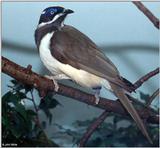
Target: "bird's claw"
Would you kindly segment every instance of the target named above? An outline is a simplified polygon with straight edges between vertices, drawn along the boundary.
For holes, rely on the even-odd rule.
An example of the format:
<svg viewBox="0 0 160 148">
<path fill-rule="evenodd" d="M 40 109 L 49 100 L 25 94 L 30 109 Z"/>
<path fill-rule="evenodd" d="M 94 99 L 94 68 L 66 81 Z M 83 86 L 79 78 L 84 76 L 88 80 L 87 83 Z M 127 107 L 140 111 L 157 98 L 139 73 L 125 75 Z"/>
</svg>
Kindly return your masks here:
<svg viewBox="0 0 160 148">
<path fill-rule="evenodd" d="M 96 94 L 95 95 L 96 100 L 95 98 L 95 103 L 97 106 L 100 100 L 99 96 Z"/>
<path fill-rule="evenodd" d="M 54 84 L 55 88 L 54 89 L 55 92 L 58 92 L 59 88 L 59 86 L 57 82 L 54 77 L 55 76 L 51 76 L 45 75 L 45 77 L 52 80 Z"/>
</svg>

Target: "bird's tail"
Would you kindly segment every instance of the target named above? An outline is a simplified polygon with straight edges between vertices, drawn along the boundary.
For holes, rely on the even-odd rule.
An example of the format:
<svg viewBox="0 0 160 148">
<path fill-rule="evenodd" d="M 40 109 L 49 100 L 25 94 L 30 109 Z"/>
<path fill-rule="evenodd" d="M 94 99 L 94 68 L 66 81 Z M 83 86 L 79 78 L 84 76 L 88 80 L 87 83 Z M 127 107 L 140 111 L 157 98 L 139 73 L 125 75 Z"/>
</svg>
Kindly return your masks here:
<svg viewBox="0 0 160 148">
<path fill-rule="evenodd" d="M 136 110 L 130 101 L 125 94 L 124 90 L 122 90 L 124 89 L 114 84 L 111 84 L 111 86 L 115 94 L 120 100 L 120 101 L 123 105 L 125 108 L 129 113 L 136 123 L 139 128 L 143 134 L 148 140 L 151 144 L 152 142 L 152 141 L 148 133 L 144 124 L 142 120 L 138 114 Z"/>
</svg>

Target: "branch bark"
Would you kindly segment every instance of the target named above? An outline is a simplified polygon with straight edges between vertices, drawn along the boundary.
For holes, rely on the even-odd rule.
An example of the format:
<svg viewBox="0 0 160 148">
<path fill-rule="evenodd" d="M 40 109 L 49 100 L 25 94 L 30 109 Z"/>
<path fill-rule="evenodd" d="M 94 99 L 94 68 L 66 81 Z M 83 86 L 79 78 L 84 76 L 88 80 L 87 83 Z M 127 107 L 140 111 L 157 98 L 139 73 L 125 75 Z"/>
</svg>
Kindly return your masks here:
<svg viewBox="0 0 160 148">
<path fill-rule="evenodd" d="M 52 81 L 44 77 L 37 74 L 38 73 L 33 72 L 29 69 L 23 67 L 11 61 L 4 57 L 2 57 L 2 72 L 7 74 L 8 75 L 21 82 L 24 84 L 32 86 L 36 89 L 42 94 L 40 95 L 44 95 L 49 91 L 54 91 L 54 87 L 55 87 Z M 58 94 L 74 99 L 78 101 L 83 102 L 89 105 L 103 109 L 109 112 L 113 112 L 121 115 L 128 116 L 130 116 L 129 115 L 122 106 L 119 101 L 110 100 L 105 98 L 100 98 L 99 104 L 95 104 L 95 99 L 94 95 L 92 95 L 74 88 L 60 84 L 59 85 L 59 89 L 57 93 Z M 142 119 L 145 119 L 147 122 L 157 124 L 159 123 L 159 117 L 155 115 L 156 114 L 149 109 L 151 108 L 149 108 L 144 112 L 139 111 L 141 110 L 137 110 Z M 156 74 L 160 71 L 156 71 L 155 75 Z M 146 78 L 149 79 L 149 77 Z"/>
<path fill-rule="evenodd" d="M 137 7 L 139 10 L 143 12 L 146 17 L 147 15 L 147 17 L 154 25 L 158 30 L 159 28 L 159 19 L 154 16 L 151 11 L 144 6 L 140 1 L 133 1 L 133 2 Z"/>
<path fill-rule="evenodd" d="M 80 141 L 79 145 L 80 147 L 84 147 L 86 143 L 95 130 L 96 129 L 101 125 L 101 122 L 102 124 L 108 115 L 110 113 L 105 110 L 106 111 L 102 112 L 102 114 L 88 127 L 87 131 L 83 136 Z"/>
<path fill-rule="evenodd" d="M 135 88 L 137 89 L 138 88 L 146 81 L 157 74 L 158 74 L 160 69 L 158 68 L 156 68 L 156 69 L 143 76 L 138 80 L 134 83 Z"/>
<path fill-rule="evenodd" d="M 152 102 L 160 93 L 159 87 L 150 97 L 146 105 L 148 108 Z"/>
</svg>

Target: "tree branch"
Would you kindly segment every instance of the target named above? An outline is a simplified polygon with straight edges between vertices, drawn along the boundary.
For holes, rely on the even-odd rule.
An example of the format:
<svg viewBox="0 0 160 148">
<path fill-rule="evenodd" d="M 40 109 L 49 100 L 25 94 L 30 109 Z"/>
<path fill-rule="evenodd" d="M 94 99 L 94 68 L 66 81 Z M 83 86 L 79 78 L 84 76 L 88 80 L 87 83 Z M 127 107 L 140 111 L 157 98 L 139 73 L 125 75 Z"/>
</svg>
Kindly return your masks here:
<svg viewBox="0 0 160 148">
<path fill-rule="evenodd" d="M 146 105 L 148 107 L 149 107 L 153 100 L 160 94 L 160 90 L 158 88 L 150 97 Z"/>
<path fill-rule="evenodd" d="M 159 19 L 154 16 L 151 11 L 144 6 L 140 1 L 133 1 L 133 2 L 137 7 L 139 10 L 143 12 L 146 17 L 147 15 L 147 17 L 154 25 L 158 30 L 159 28 Z"/>
<path fill-rule="evenodd" d="M 41 92 L 41 95 L 43 95 L 47 92 L 50 91 L 54 91 L 54 85 L 52 81 L 31 71 L 11 61 L 6 58 L 2 57 L 2 72 L 7 74 L 12 77 L 24 84 L 32 86 L 40 92 Z M 59 89 L 57 93 L 58 94 L 74 99 L 78 101 L 86 103 L 86 104 L 94 106 L 105 110 L 109 112 L 113 112 L 121 115 L 128 116 L 130 116 L 129 115 L 123 107 L 119 101 L 110 100 L 105 98 L 100 98 L 100 100 L 98 104 L 95 104 L 95 99 L 94 95 L 89 94 L 85 92 L 83 92 L 79 90 L 78 89 L 63 85 L 64 84 L 59 84 Z M 149 122 L 151 123 L 158 124 L 159 119 L 158 116 L 154 115 L 156 114 L 149 109 L 151 108 L 148 108 L 147 111 L 143 112 L 142 112 L 139 110 L 137 110 L 142 119 L 144 119 Z M 152 76 L 150 74 L 150 73 L 148 75 Z"/>
<path fill-rule="evenodd" d="M 134 83 L 134 85 L 136 89 L 140 87 L 143 83 L 152 77 L 158 74 L 159 72 L 159 68 L 156 68 L 156 69 L 143 76 L 138 80 Z"/>
<path fill-rule="evenodd" d="M 101 125 L 101 122 L 102 124 L 108 115 L 110 113 L 106 111 L 106 110 L 104 111 L 103 111 L 101 115 L 88 127 L 87 131 L 83 136 L 80 141 L 79 145 L 80 147 L 84 147 L 86 143 L 95 130 L 96 129 Z"/>
</svg>

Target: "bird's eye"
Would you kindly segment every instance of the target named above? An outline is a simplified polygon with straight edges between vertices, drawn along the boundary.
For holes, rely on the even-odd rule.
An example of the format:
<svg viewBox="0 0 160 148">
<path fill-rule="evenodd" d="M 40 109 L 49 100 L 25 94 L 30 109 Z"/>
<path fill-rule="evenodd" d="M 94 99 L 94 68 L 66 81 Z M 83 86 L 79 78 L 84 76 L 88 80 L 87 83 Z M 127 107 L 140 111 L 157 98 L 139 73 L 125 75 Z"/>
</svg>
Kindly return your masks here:
<svg viewBox="0 0 160 148">
<path fill-rule="evenodd" d="M 54 14 L 54 11 L 50 11 L 50 14 Z"/>
</svg>

